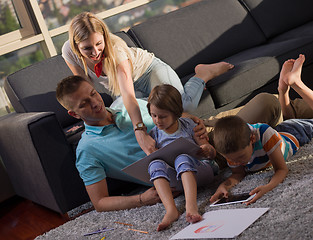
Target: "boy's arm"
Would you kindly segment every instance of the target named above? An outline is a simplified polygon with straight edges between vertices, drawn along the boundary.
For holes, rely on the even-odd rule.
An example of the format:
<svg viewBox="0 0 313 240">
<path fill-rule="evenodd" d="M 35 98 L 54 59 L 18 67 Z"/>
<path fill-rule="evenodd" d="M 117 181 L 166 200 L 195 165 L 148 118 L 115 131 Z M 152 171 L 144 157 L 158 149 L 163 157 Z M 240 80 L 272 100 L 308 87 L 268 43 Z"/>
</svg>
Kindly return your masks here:
<svg viewBox="0 0 313 240">
<path fill-rule="evenodd" d="M 212 203 L 219 199 L 223 197 L 227 198 L 228 196 L 228 191 L 233 187 L 236 185 L 245 177 L 246 173 L 244 167 L 245 166 L 239 166 L 235 168 L 230 169 L 232 170 L 232 175 L 228 178 L 222 183 L 220 185 L 214 194 L 210 199 L 211 204 Z"/>
<path fill-rule="evenodd" d="M 152 205 L 160 201 L 160 199 L 155 189 L 156 188 L 151 188 L 143 193 L 138 195 L 126 196 L 109 196 L 107 183 L 106 178 L 96 183 L 86 186 L 86 189 L 93 204 L 95 208 L 98 212 L 106 211 L 121 210 L 148 205 Z"/>
<path fill-rule="evenodd" d="M 269 156 L 269 158 L 273 167 L 275 172 L 269 183 L 267 184 L 256 188 L 250 192 L 250 196 L 256 193 L 256 195 L 253 199 L 246 203 L 248 205 L 255 202 L 256 201 L 266 193 L 270 191 L 282 182 L 286 178 L 288 171 L 287 165 L 286 164 L 282 153 L 280 147 L 277 147 Z"/>
</svg>

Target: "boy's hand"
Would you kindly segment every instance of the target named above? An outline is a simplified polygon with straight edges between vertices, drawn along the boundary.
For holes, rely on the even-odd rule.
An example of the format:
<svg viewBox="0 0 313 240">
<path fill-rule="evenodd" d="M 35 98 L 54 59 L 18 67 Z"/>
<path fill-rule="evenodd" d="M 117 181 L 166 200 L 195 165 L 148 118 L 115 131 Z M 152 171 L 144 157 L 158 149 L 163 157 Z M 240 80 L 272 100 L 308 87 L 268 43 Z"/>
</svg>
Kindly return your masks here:
<svg viewBox="0 0 313 240">
<path fill-rule="evenodd" d="M 221 186 L 220 186 L 215 193 L 210 199 L 210 203 L 212 203 L 218 200 L 219 199 L 224 198 L 222 197 L 228 198 L 228 194 L 229 194 L 225 187 Z"/>
<path fill-rule="evenodd" d="M 261 185 L 263 186 L 260 186 L 252 190 L 249 194 L 251 195 L 256 194 L 255 197 L 254 197 L 249 201 L 244 204 L 249 205 L 256 202 L 256 201 L 269 191 L 270 191 L 267 187 L 266 185 Z"/>
</svg>

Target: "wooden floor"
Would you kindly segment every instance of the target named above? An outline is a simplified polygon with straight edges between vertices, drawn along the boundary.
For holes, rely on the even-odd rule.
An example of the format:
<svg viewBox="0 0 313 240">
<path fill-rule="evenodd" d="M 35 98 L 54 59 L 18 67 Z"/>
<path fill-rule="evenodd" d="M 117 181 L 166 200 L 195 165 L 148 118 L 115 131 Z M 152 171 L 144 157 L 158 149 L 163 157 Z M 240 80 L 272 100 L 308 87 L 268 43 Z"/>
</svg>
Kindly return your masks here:
<svg viewBox="0 0 313 240">
<path fill-rule="evenodd" d="M 38 205 L 28 200 L 15 196 L 0 204 L 0 240 L 26 240 L 33 239 L 42 234 L 48 231 L 61 225 L 70 220 L 66 215 L 62 215 L 46 208 Z"/>
</svg>

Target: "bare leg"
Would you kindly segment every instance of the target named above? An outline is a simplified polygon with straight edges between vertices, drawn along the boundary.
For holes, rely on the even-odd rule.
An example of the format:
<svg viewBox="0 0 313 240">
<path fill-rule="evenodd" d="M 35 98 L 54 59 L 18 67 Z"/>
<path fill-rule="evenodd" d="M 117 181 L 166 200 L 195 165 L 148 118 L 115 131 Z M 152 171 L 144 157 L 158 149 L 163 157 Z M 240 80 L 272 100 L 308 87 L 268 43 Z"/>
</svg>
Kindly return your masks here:
<svg viewBox="0 0 313 240">
<path fill-rule="evenodd" d="M 278 96 L 281 107 L 284 119 L 286 119 L 295 118 L 295 114 L 293 109 L 290 103 L 289 93 L 290 87 L 287 83 L 286 85 L 286 79 L 291 72 L 292 69 L 294 65 L 295 60 L 293 59 L 288 59 L 283 65 L 280 74 L 278 87 L 279 97 Z"/>
<path fill-rule="evenodd" d="M 157 231 L 161 231 L 165 229 L 178 219 L 179 215 L 179 213 L 176 207 L 173 197 L 169 182 L 164 178 L 158 178 L 153 182 L 159 196 L 166 210 L 166 213 L 162 220 L 162 222 L 158 225 L 157 230 Z"/>
<path fill-rule="evenodd" d="M 197 200 L 197 185 L 195 176 L 193 172 L 188 171 L 181 174 L 181 177 L 184 189 L 186 202 L 186 220 L 191 223 L 195 223 L 200 221 L 202 220 L 202 216 L 200 215 L 198 211 Z"/>
<path fill-rule="evenodd" d="M 195 77 L 197 77 L 207 82 L 215 77 L 216 77 L 224 73 L 233 68 L 234 68 L 234 65 L 231 64 L 226 62 L 217 62 L 219 63 L 209 64 L 200 64 L 195 67 Z"/>
</svg>

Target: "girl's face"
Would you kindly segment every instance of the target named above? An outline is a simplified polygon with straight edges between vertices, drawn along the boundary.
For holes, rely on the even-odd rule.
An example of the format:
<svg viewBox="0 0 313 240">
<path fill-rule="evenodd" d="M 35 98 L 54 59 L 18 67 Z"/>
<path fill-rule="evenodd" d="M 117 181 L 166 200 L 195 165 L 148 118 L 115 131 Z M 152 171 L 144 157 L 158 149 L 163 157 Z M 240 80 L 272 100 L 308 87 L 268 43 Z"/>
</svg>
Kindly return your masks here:
<svg viewBox="0 0 313 240">
<path fill-rule="evenodd" d="M 167 110 L 157 108 L 155 105 L 151 104 L 150 107 L 150 113 L 153 121 L 156 126 L 161 130 L 165 131 L 165 132 L 170 134 L 176 132 L 178 128 L 178 122 L 176 116 L 171 112 Z"/>
<path fill-rule="evenodd" d="M 83 57 L 90 60 L 93 64 L 98 64 L 96 63 L 100 62 L 102 54 L 104 50 L 105 46 L 104 38 L 102 34 L 95 32 L 90 34 L 89 38 L 77 44 L 79 50 Z"/>
</svg>

